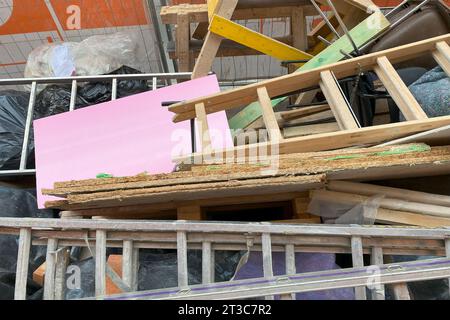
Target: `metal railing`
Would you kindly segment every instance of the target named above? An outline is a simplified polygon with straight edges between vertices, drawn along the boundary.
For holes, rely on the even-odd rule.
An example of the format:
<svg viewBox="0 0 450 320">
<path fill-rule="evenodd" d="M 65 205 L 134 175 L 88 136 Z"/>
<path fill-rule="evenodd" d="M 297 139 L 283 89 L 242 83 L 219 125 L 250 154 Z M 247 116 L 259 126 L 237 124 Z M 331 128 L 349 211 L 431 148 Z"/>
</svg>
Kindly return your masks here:
<svg viewBox="0 0 450 320">
<path fill-rule="evenodd" d="M 187 80 L 191 79 L 191 73 L 156 73 L 152 74 L 135 74 L 113 75 L 86 76 L 66 77 L 31 78 L 9 79 L 0 79 L 0 87 L 9 86 L 30 85 L 31 89 L 30 94 L 26 117 L 21 155 L 19 168 L 12 170 L 0 170 L 0 177 L 5 176 L 30 175 L 35 174 L 35 169 L 27 168 L 28 152 L 29 143 L 34 111 L 34 107 L 36 102 L 38 87 L 39 84 L 71 84 L 71 95 L 70 104 L 68 110 L 70 112 L 75 110 L 76 106 L 77 90 L 78 84 L 82 83 L 99 82 L 111 83 L 111 92 L 112 100 L 117 100 L 117 90 L 119 81 L 140 80 L 148 81 L 152 90 L 171 84 L 174 80 Z"/>
</svg>

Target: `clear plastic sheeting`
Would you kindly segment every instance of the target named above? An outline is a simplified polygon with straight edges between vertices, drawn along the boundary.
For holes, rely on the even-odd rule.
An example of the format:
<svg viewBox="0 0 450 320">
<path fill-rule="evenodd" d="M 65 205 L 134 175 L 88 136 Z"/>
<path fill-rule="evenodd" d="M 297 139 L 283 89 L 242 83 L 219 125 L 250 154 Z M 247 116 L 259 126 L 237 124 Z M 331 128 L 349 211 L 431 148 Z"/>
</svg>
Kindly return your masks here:
<svg viewBox="0 0 450 320">
<path fill-rule="evenodd" d="M 133 33 L 118 32 L 110 35 L 98 35 L 90 37 L 79 43 L 73 42 L 67 42 L 60 44 L 48 44 L 38 47 L 30 53 L 25 70 L 25 78 L 56 77 L 83 76 L 107 74 L 112 72 L 126 65 L 139 70 L 144 70 L 143 62 L 143 57 L 140 57 L 139 43 L 135 34 Z"/>
<path fill-rule="evenodd" d="M 359 204 L 345 203 L 338 200 L 320 198 L 320 196 L 314 196 L 309 204 L 308 211 L 311 214 L 319 216 L 323 218 L 325 224 L 348 224 L 369 225 L 373 225 L 375 222 L 379 207 L 380 207 L 380 201 L 385 197 L 381 195 L 369 198 L 369 199 Z"/>
</svg>

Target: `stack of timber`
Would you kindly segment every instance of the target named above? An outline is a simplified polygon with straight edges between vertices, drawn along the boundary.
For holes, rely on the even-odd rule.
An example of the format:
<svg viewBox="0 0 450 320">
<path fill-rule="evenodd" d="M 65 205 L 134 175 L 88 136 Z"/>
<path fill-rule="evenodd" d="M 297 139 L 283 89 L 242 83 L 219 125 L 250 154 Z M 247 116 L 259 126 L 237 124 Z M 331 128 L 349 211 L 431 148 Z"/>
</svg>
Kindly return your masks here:
<svg viewBox="0 0 450 320">
<path fill-rule="evenodd" d="M 412 144 L 366 149 L 353 149 L 314 153 L 292 154 L 280 156 L 277 169 L 273 170 L 271 161 L 246 164 L 203 165 L 191 167 L 189 171 L 183 171 L 167 174 L 100 179 L 55 183 L 53 190 L 42 190 L 44 194 L 60 197 L 62 200 L 46 202 L 46 207 L 74 211 L 80 215 L 95 216 L 109 216 L 107 209 L 102 213 L 100 208 L 118 208 L 114 212 L 124 217 L 137 213 L 135 209 L 148 214 L 154 213 L 156 217 L 165 210 L 178 210 L 179 216 L 194 219 L 201 219 L 201 208 L 234 204 L 244 205 L 254 203 L 259 204 L 280 201 L 294 201 L 301 198 L 304 205 L 308 200 L 304 193 L 310 190 L 323 188 L 327 180 L 351 179 L 364 180 L 439 175 L 450 172 L 450 146 L 433 147 L 423 144 Z"/>
<path fill-rule="evenodd" d="M 369 206 L 371 210 L 370 215 L 375 215 L 366 218 L 374 219 L 375 222 L 383 224 L 400 225 L 412 225 L 424 227 L 443 227 L 450 226 L 450 196 L 426 193 L 396 188 L 379 186 L 370 184 L 350 182 L 346 181 L 330 181 L 327 186 L 326 190 L 316 190 L 311 192 L 311 198 L 316 201 L 330 205 L 349 205 L 349 207 L 358 205 Z M 360 214 L 366 214 L 364 209 Z"/>
</svg>

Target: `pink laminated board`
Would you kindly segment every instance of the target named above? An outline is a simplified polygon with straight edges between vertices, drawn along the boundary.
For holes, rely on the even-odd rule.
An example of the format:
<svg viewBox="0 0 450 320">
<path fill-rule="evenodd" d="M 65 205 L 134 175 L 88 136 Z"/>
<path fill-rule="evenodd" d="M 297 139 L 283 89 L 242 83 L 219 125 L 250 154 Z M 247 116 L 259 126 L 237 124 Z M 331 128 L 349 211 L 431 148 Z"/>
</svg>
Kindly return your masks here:
<svg viewBox="0 0 450 320">
<path fill-rule="evenodd" d="M 151 174 L 172 172 L 174 168 L 173 157 L 191 153 L 190 122 L 172 123 L 173 114 L 162 106 L 163 102 L 187 100 L 220 92 L 216 75 L 209 76 L 116 100 L 34 121 L 35 151 L 38 204 L 39 208 L 44 208 L 45 201 L 53 200 L 57 198 L 41 195 L 41 188 L 53 188 L 54 182 L 87 179 L 91 179 L 102 173 L 112 174 L 117 177 L 135 175 L 145 172 Z M 208 115 L 209 128 L 215 128 L 215 134 L 212 134 L 212 143 L 215 150 L 232 146 L 232 140 L 225 112 Z"/>
</svg>

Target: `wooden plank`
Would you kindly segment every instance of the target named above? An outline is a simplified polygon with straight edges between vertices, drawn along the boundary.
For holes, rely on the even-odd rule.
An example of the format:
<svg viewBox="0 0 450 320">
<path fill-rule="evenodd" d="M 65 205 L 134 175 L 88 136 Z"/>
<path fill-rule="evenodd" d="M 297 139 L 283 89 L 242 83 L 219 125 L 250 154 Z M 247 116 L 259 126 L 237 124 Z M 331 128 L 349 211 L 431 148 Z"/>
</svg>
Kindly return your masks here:
<svg viewBox="0 0 450 320">
<path fill-rule="evenodd" d="M 95 296 L 106 296 L 106 265 L 107 261 L 106 254 L 106 239 L 107 235 L 105 230 L 96 230 L 96 239 L 95 262 Z"/>
<path fill-rule="evenodd" d="M 397 283 L 391 285 L 393 290 L 395 299 L 398 300 L 411 300 L 410 292 L 406 283 Z"/>
<path fill-rule="evenodd" d="M 352 260 L 354 269 L 355 268 L 364 267 L 363 252 L 362 240 L 361 237 L 352 236 L 351 238 Z M 365 286 L 363 287 L 355 287 L 355 294 L 356 300 L 367 300 L 366 292 L 366 288 Z"/>
<path fill-rule="evenodd" d="M 266 128 L 271 141 L 279 141 L 283 140 L 279 126 L 273 110 L 271 105 L 271 101 L 266 88 L 265 87 L 261 87 L 257 89 L 258 99 L 261 106 L 262 112 L 263 117 Z"/>
<path fill-rule="evenodd" d="M 177 234 L 177 255 L 178 277 L 178 288 L 184 288 L 188 287 L 188 274 L 187 251 L 187 237 L 186 232 L 180 231 Z"/>
<path fill-rule="evenodd" d="M 341 130 L 345 130 L 358 129 L 359 127 L 352 114 L 350 111 L 350 107 L 342 93 L 342 91 L 339 87 L 333 74 L 331 71 L 323 71 L 320 75 L 321 79 L 319 83 L 321 89 L 327 100 Z"/>
<path fill-rule="evenodd" d="M 422 192 L 408 190 L 399 188 L 387 187 L 369 184 L 345 181 L 329 181 L 327 185 L 327 190 L 340 192 L 351 193 L 368 196 L 378 196 L 382 195 L 391 198 L 427 204 L 450 207 L 450 196 L 440 195 Z"/>
<path fill-rule="evenodd" d="M 207 0 L 208 12 L 208 16 L 210 20 L 212 19 L 214 15 L 218 10 L 220 5 L 223 0 Z"/>
<path fill-rule="evenodd" d="M 56 261 L 56 252 L 58 248 L 58 239 L 48 239 L 47 248 L 46 259 L 46 263 L 44 283 L 44 294 L 43 296 L 44 300 L 55 300 L 55 283 Z"/>
<path fill-rule="evenodd" d="M 416 120 L 420 120 L 428 118 L 426 114 L 400 77 L 390 62 L 386 57 L 380 56 L 377 60 L 377 64 L 374 68 L 374 70 L 389 93 L 405 117 L 406 121 Z"/>
<path fill-rule="evenodd" d="M 291 32 L 293 39 L 293 47 L 303 51 L 307 50 L 308 47 L 307 42 L 307 25 L 305 13 L 304 9 L 301 7 L 297 7 L 292 9 L 291 24 Z"/>
<path fill-rule="evenodd" d="M 215 265 L 214 263 L 212 247 L 210 242 L 206 241 L 202 243 L 202 283 L 205 284 L 209 284 L 214 282 L 214 277 L 213 279 Z"/>
<path fill-rule="evenodd" d="M 347 54 L 352 52 L 354 49 L 347 37 L 342 37 L 320 53 L 299 69 L 296 71 L 298 72 L 310 70 L 328 65 L 339 61 L 345 58 L 343 52 Z M 383 14 L 377 12 L 373 14 L 350 31 L 350 33 L 356 45 L 360 47 L 387 29 L 390 24 Z M 240 129 L 245 128 L 260 117 L 259 105 L 250 101 L 248 106 L 233 117 L 229 121 L 231 129 Z M 272 102 L 273 107 L 274 107 L 286 99 L 284 98 L 273 99 Z"/>
<path fill-rule="evenodd" d="M 309 136 L 317 134 L 328 133 L 339 131 L 340 129 L 336 121 L 329 123 L 318 124 L 308 125 L 300 125 L 292 127 L 287 127 L 283 128 L 283 135 L 285 139 L 293 138 L 298 137 L 305 136 Z"/>
<path fill-rule="evenodd" d="M 405 211 L 394 210 L 379 208 L 377 212 L 376 219 L 377 222 L 382 223 L 396 225 L 412 225 L 416 226 L 433 228 L 438 227 L 443 227 L 450 226 L 450 219 L 421 214 L 413 213 Z"/>
<path fill-rule="evenodd" d="M 274 276 L 273 270 L 272 255 L 272 250 L 271 235 L 268 233 L 263 233 L 262 236 L 262 245 L 263 267 L 264 278 L 269 278 Z M 266 296 L 266 300 L 272 300 L 275 298 L 272 296 Z"/>
<path fill-rule="evenodd" d="M 198 220 L 203 220 L 203 213 L 201 207 L 198 205 L 192 205 L 188 206 L 179 206 L 177 209 L 177 219 L 180 220 L 195 220 L 200 221 Z"/>
<path fill-rule="evenodd" d="M 327 104 L 322 104 L 324 105 L 319 105 L 308 107 L 303 107 L 301 108 L 283 112 L 281 114 L 282 119 L 286 120 L 287 121 L 304 117 L 330 110 L 330 106 Z"/>
<path fill-rule="evenodd" d="M 439 128 L 413 135 L 403 138 L 394 140 L 380 145 L 380 146 L 384 146 L 397 145 L 408 143 L 421 142 L 434 146 L 439 145 L 450 145 L 450 126 L 446 126 Z"/>
<path fill-rule="evenodd" d="M 199 78 L 207 75 L 211 70 L 215 56 L 216 56 L 222 40 L 223 38 L 211 32 L 208 32 L 206 39 L 196 63 L 193 71 L 192 78 L 193 79 Z M 228 0 L 221 2 L 220 7 L 217 11 L 219 15 L 226 19 L 230 19 L 234 12 L 238 2 L 238 0 Z"/>
<path fill-rule="evenodd" d="M 200 140 L 202 144 L 201 148 L 205 153 L 209 150 L 211 150 L 212 142 L 209 129 L 208 121 L 207 117 L 204 103 L 200 103 L 195 105 L 196 115 L 196 120 L 198 131 L 200 135 Z"/>
<path fill-rule="evenodd" d="M 312 55 L 278 41 L 260 33 L 254 31 L 239 24 L 215 14 L 209 27 L 209 31 L 224 38 L 229 39 L 275 58 L 283 61 L 290 60 L 308 60 L 312 58 Z"/>
<path fill-rule="evenodd" d="M 190 24 L 189 19 L 187 14 L 181 14 L 177 16 L 176 35 L 176 49 L 178 61 L 178 72 L 190 72 L 190 50 L 189 46 L 190 38 Z"/>
<path fill-rule="evenodd" d="M 285 139 L 279 143 L 278 154 L 286 154 L 330 150 L 360 145 L 374 144 L 407 136 L 413 134 L 448 125 L 450 125 L 450 116 L 445 116 L 435 118 L 383 125 L 352 130 L 348 130 L 331 133 L 326 133 L 309 136 Z M 271 144 L 263 143 L 265 144 L 253 144 L 220 151 L 215 150 L 215 156 L 225 159 L 234 154 L 236 160 L 238 155 L 249 155 L 249 151 L 261 147 L 266 148 L 270 154 Z M 178 158 L 179 163 L 188 159 Z M 201 157 L 201 153 L 194 156 Z"/>
<path fill-rule="evenodd" d="M 17 262 L 16 271 L 15 289 L 14 296 L 14 300 L 27 300 L 27 282 L 28 276 L 29 262 L 31 243 L 31 239 L 32 233 L 30 228 L 21 228 L 20 231 Z"/>
<path fill-rule="evenodd" d="M 383 249 L 380 247 L 373 247 L 371 251 L 371 264 L 375 266 L 379 266 L 384 265 L 383 254 Z M 385 300 L 385 289 L 384 285 L 378 284 L 377 283 L 378 288 L 374 288 L 371 290 L 371 294 L 372 300 Z"/>
<path fill-rule="evenodd" d="M 450 47 L 447 43 L 442 41 L 443 42 L 438 42 L 436 45 L 436 49 L 437 50 L 433 51 L 433 56 L 434 58 L 438 63 L 447 75 L 450 77 Z"/>
</svg>

